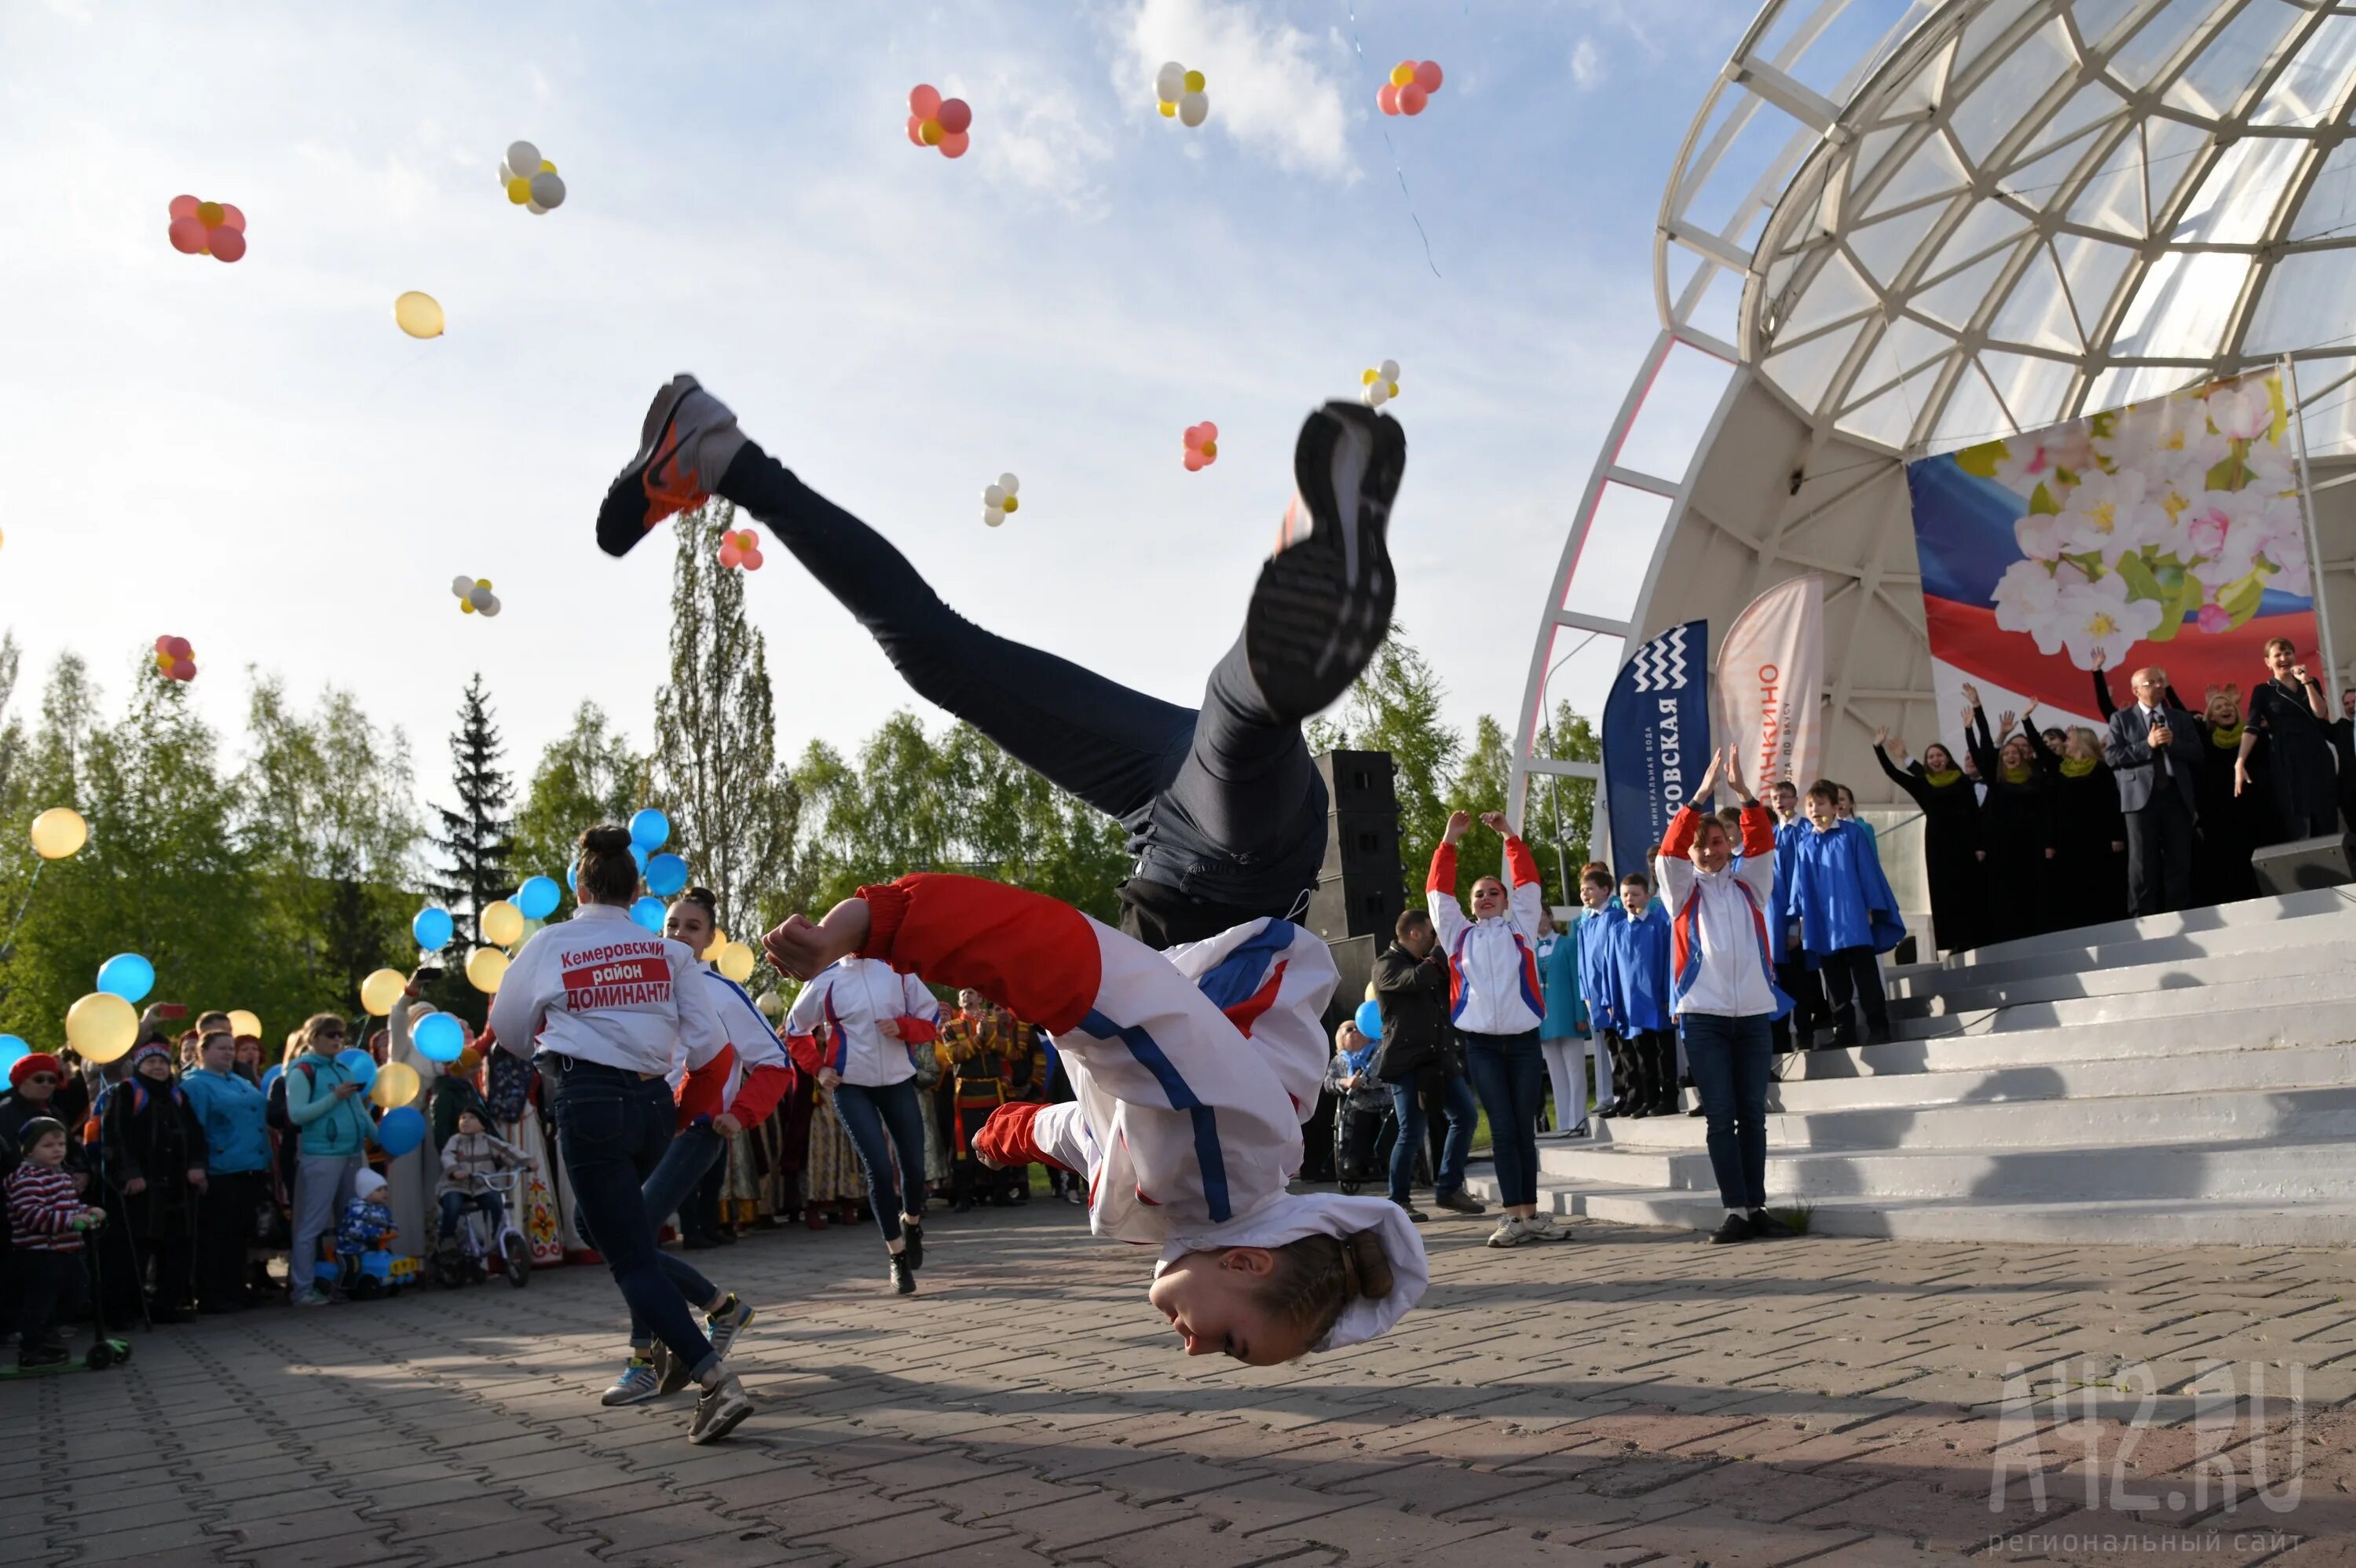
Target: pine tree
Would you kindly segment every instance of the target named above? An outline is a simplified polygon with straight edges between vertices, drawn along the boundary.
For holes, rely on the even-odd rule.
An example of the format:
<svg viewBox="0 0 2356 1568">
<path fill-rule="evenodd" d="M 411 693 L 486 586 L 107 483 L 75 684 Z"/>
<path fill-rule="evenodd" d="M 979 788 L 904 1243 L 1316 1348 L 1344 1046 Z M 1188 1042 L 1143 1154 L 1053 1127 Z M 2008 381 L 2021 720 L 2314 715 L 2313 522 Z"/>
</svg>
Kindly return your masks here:
<svg viewBox="0 0 2356 1568">
<path fill-rule="evenodd" d="M 507 813 L 514 790 L 513 775 L 498 765 L 504 753 L 503 741 L 494 722 L 479 671 L 466 688 L 459 711 L 460 726 L 452 735 L 453 786 L 460 804 L 457 810 L 435 807 L 443 830 L 432 839 L 442 853 L 449 876 L 432 889 L 449 910 L 457 927 L 450 955 L 460 965 L 480 944 L 476 923 L 481 910 L 514 890 L 512 826 Z"/>
</svg>

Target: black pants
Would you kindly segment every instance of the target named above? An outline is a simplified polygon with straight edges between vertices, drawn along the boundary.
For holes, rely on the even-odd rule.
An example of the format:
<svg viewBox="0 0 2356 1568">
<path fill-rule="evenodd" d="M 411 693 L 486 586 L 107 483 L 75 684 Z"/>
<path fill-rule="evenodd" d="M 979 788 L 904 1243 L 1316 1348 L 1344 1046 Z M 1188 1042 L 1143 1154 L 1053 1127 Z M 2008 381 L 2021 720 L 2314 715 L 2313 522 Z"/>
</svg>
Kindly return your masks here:
<svg viewBox="0 0 2356 1568">
<path fill-rule="evenodd" d="M 199 1307 L 226 1307 L 242 1304 L 249 1285 L 247 1261 L 249 1247 L 254 1236 L 257 1210 L 268 1193 L 266 1171 L 241 1173 L 215 1173 L 209 1175 L 207 1190 L 198 1199 L 195 1276 L 196 1295 Z"/>
<path fill-rule="evenodd" d="M 2132 913 L 2137 917 L 2190 908 L 2194 819 L 2175 789 L 2163 782 L 2147 807 L 2125 813 Z"/>
<path fill-rule="evenodd" d="M 1771 1032 L 1776 1051 L 1808 1049 L 1815 1030 L 1826 1023 L 1828 1010 L 1823 982 L 1818 972 L 1808 968 L 1797 953 L 1794 940 L 1794 956 L 1774 966 L 1776 984 L 1794 1003 L 1787 1018 L 1776 1020 Z"/>
<path fill-rule="evenodd" d="M 1614 1084 L 1622 1101 L 1640 1110 L 1662 1115 L 1674 1110 L 1677 1100 L 1675 1035 L 1669 1030 L 1631 1030 L 1620 1039 L 1627 1077 L 1624 1088 L 1617 1078 Z"/>
<path fill-rule="evenodd" d="M 62 1344 L 72 1316 L 91 1300 L 86 1262 L 81 1252 L 56 1252 L 17 1249 L 13 1262 L 20 1290 L 17 1323 L 22 1352 L 47 1344 Z"/>
<path fill-rule="evenodd" d="M 1128 928 L 1156 947 L 1205 939 L 1256 915 L 1287 915 L 1316 882 L 1325 849 L 1327 795 L 1301 738 L 1299 716 L 1274 713 L 1251 677 L 1240 637 L 1211 672 L 1199 712 L 1142 694 L 1066 660 L 985 631 L 949 609 L 900 552 L 868 526 L 819 496 L 750 442 L 719 481 L 718 493 L 766 524 L 808 571 L 864 626 L 914 691 L 973 725 L 1017 760 L 1128 827 L 1138 868 L 1124 896 Z M 1141 621 L 1167 611 L 1141 604 Z"/>
<path fill-rule="evenodd" d="M 1890 1036 L 1889 1016 L 1882 976 L 1875 950 L 1869 946 L 1855 946 L 1821 955 L 1819 973 L 1829 995 L 1829 1013 L 1836 1045 L 1858 1044 L 1860 1034 L 1856 1011 L 1862 1010 L 1863 1038 L 1879 1044 Z"/>
</svg>

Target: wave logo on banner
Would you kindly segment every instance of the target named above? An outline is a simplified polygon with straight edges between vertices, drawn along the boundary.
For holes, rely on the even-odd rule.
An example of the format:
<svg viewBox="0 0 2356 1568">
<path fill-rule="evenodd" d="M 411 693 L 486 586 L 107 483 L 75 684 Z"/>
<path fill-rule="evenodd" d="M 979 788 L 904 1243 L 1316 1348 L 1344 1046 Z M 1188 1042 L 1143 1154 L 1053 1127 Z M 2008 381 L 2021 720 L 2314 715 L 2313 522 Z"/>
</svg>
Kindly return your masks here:
<svg viewBox="0 0 2356 1568">
<path fill-rule="evenodd" d="M 1646 867 L 1670 816 L 1689 802 L 1690 791 L 1705 770 L 1711 749 L 1708 677 L 1708 625 L 1698 619 L 1667 629 L 1641 645 L 1620 673 L 1605 704 L 1601 743 L 1612 856 L 1622 871 Z"/>
<path fill-rule="evenodd" d="M 1736 619 L 1723 639 L 1718 665 L 1718 720 L 1725 743 L 1741 748 L 1746 783 L 1762 793 L 1778 781 L 1791 779 L 1804 788 L 1818 775 L 1823 749 L 1824 595 L 1822 578 L 1812 574 L 1787 581 L 1760 595 Z"/>
</svg>

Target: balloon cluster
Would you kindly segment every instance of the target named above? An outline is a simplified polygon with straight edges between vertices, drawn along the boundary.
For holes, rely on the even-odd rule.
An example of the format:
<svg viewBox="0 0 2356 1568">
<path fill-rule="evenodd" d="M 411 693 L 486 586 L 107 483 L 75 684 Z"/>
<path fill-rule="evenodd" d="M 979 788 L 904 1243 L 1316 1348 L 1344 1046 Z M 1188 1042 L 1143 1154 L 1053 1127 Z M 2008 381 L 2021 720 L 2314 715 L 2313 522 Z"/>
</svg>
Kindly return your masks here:
<svg viewBox="0 0 2356 1568">
<path fill-rule="evenodd" d="M 407 335 L 420 339 L 430 339 L 443 335 L 446 325 L 444 310 L 432 295 L 417 291 L 410 291 L 398 295 L 394 304 L 394 314 L 397 325 Z"/>
<path fill-rule="evenodd" d="M 983 492 L 984 509 L 983 519 L 987 526 L 1000 527 L 1007 516 L 1019 509 L 1019 478 L 1012 472 L 1002 473 L 996 483 L 986 486 Z"/>
<path fill-rule="evenodd" d="M 499 167 L 500 183 L 511 204 L 522 206 L 535 215 L 543 215 L 562 204 L 567 191 L 552 162 L 543 159 L 535 146 L 526 140 L 511 143 Z"/>
<path fill-rule="evenodd" d="M 1425 109 L 1431 95 L 1440 91 L 1444 79 L 1441 68 L 1434 61 L 1402 60 L 1392 70 L 1388 80 L 1377 91 L 1377 105 L 1385 115 L 1418 115 Z"/>
<path fill-rule="evenodd" d="M 905 128 L 911 143 L 921 147 L 936 147 L 947 158 L 961 157 L 969 148 L 972 109 L 964 100 L 955 98 L 944 99 L 937 89 L 928 84 L 919 84 L 911 91 L 908 100 L 910 112 Z"/>
<path fill-rule="evenodd" d="M 493 592 L 490 579 L 471 579 L 460 574 L 452 581 L 451 591 L 459 601 L 462 613 L 479 613 L 487 617 L 498 616 L 502 607 L 501 603 Z"/>
<path fill-rule="evenodd" d="M 723 532 L 722 543 L 717 553 L 718 560 L 723 569 L 757 571 L 764 564 L 757 532 L 748 528 L 742 530 Z"/>
<path fill-rule="evenodd" d="M 174 197 L 169 206 L 168 239 L 176 250 L 187 255 L 209 254 L 223 263 L 236 262 L 246 252 L 245 217 L 234 205 L 200 199 L 187 194 Z"/>
<path fill-rule="evenodd" d="M 193 658 L 192 645 L 184 637 L 167 635 L 157 636 L 154 645 L 156 667 L 166 678 L 185 682 L 193 678 L 197 672 Z"/>
<path fill-rule="evenodd" d="M 1399 395 L 1398 380 L 1400 368 L 1397 360 L 1386 359 L 1377 367 L 1362 371 L 1362 400 L 1368 408 L 1375 408 Z"/>
<path fill-rule="evenodd" d="M 1184 448 L 1183 465 L 1188 472 L 1195 472 L 1215 461 L 1217 454 L 1217 428 L 1214 422 L 1205 421 L 1184 431 Z"/>
<path fill-rule="evenodd" d="M 1159 112 L 1165 118 L 1175 118 L 1187 127 L 1199 127 L 1207 117 L 1208 102 L 1205 88 L 1206 79 L 1202 71 L 1185 69 L 1181 62 L 1172 61 L 1164 64 L 1157 73 L 1156 86 Z"/>
</svg>

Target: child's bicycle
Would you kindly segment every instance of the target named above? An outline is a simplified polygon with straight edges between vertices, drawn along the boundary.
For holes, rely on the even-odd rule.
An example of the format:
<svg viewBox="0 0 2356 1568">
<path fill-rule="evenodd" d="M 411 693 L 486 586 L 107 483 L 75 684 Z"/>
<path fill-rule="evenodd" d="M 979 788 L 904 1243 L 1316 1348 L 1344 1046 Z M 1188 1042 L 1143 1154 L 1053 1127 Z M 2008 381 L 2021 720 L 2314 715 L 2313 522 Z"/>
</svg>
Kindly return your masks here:
<svg viewBox="0 0 2356 1568">
<path fill-rule="evenodd" d="M 440 1284 L 448 1289 L 487 1280 L 487 1260 L 496 1254 L 509 1285 L 519 1289 L 528 1283 L 530 1267 L 530 1250 L 528 1239 L 516 1224 L 514 1194 L 524 1171 L 479 1171 L 479 1179 L 487 1189 L 501 1199 L 501 1218 L 496 1237 L 488 1234 L 490 1227 L 481 1208 L 470 1204 L 460 1219 L 453 1248 L 439 1248 L 433 1256 L 433 1267 Z"/>
</svg>

